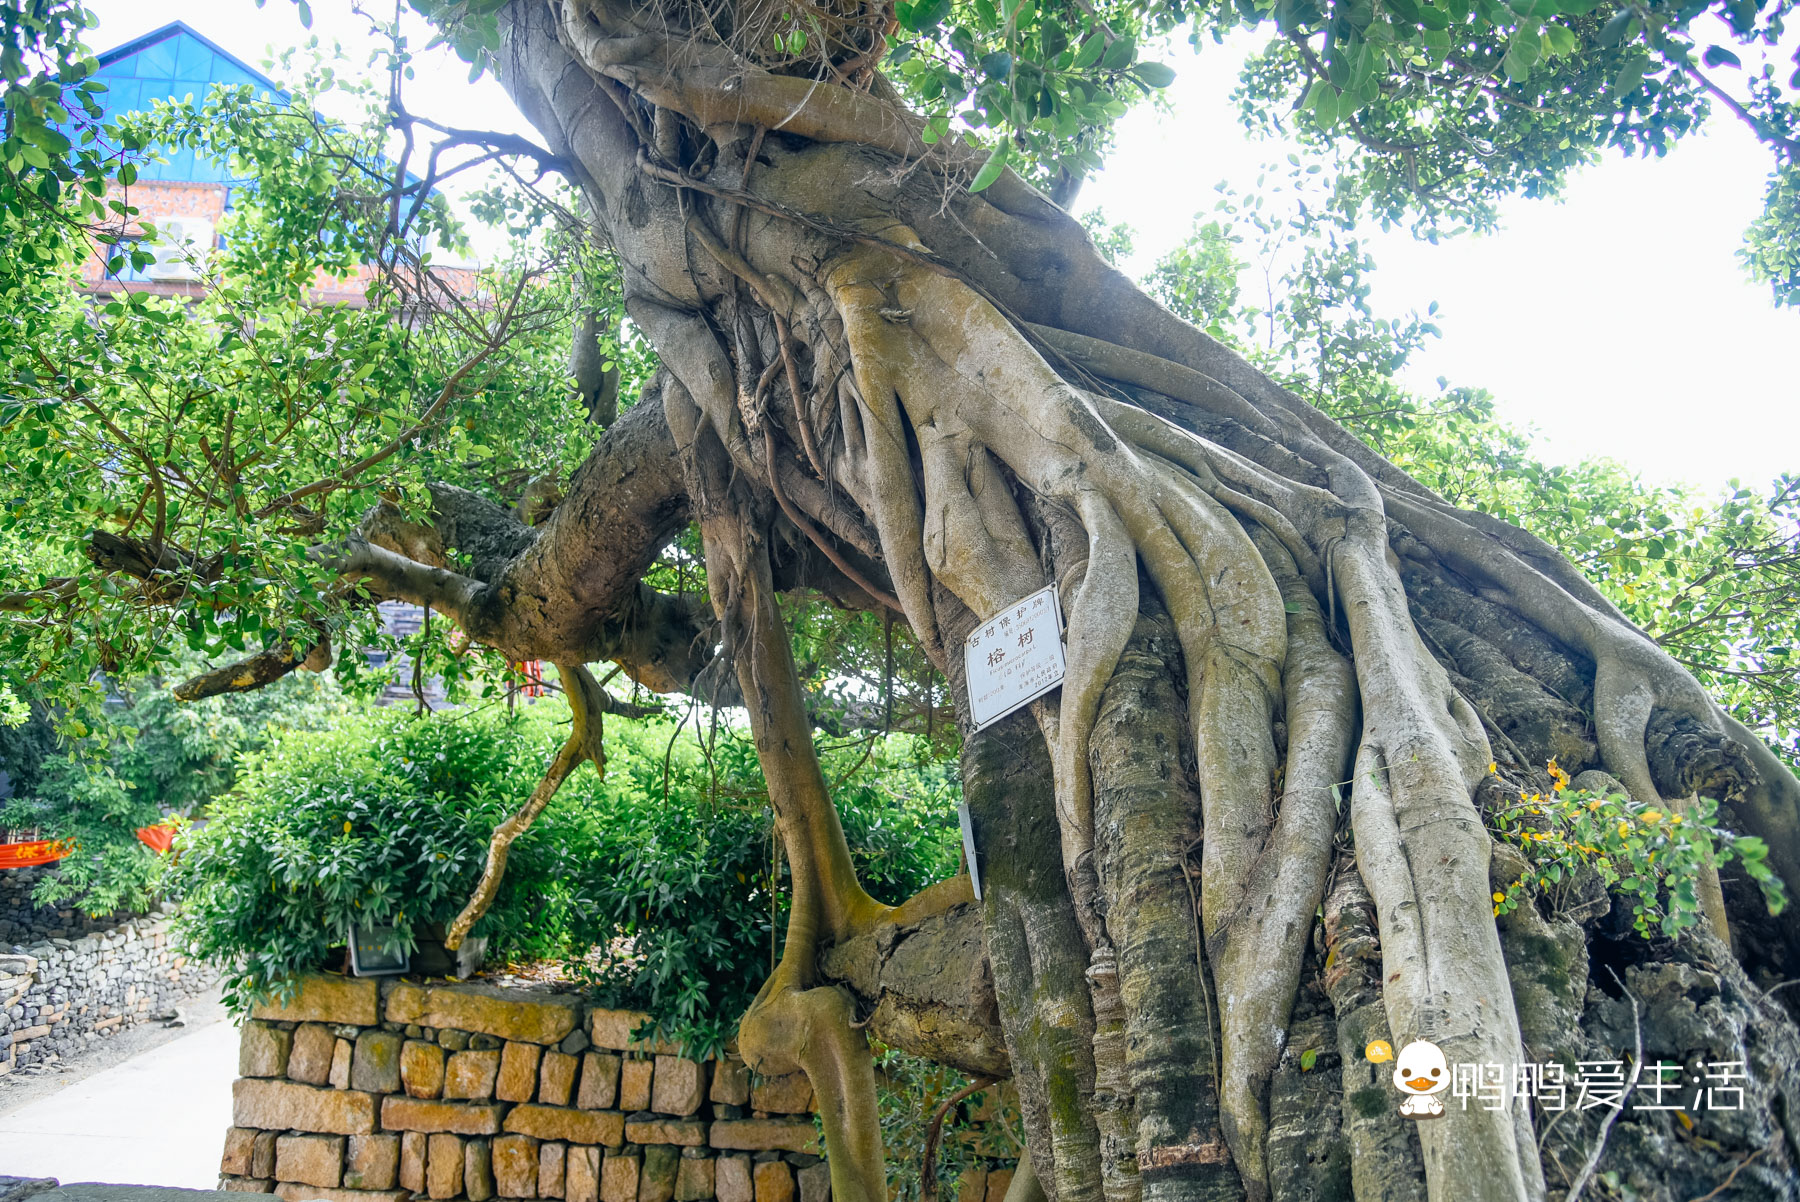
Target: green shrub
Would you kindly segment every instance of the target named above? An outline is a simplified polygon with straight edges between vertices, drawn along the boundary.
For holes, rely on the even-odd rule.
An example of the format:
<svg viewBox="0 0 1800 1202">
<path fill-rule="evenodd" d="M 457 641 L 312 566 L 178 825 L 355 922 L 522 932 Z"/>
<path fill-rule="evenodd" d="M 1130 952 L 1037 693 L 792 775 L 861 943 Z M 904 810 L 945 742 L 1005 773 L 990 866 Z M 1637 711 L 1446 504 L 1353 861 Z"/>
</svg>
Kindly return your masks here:
<svg viewBox="0 0 1800 1202">
<path fill-rule="evenodd" d="M 423 926 L 453 918 L 478 880 L 492 827 L 523 802 L 565 732 L 567 708 L 553 699 L 509 718 L 494 710 L 414 716 L 387 711 L 357 718 L 332 731 L 284 733 L 247 761 L 233 793 L 213 804 L 211 823 L 191 836 L 179 871 L 187 896 L 182 929 L 196 953 L 226 963 L 229 1000 L 238 1005 L 323 962 L 355 923 L 394 925 L 410 946 Z M 501 892 L 475 932 L 490 936 L 489 958 L 560 958 L 604 1003 L 654 1013 L 664 1034 L 701 1055 L 722 1045 L 766 974 L 787 907 L 775 862 L 767 797 L 749 739 L 725 729 L 702 741 L 666 721 L 609 722 L 605 779 L 584 764 L 513 848 Z M 821 747 L 858 868 L 875 896 L 894 903 L 954 871 L 957 864 L 956 781 L 943 766 L 917 762 L 912 739 Z"/>
<path fill-rule="evenodd" d="M 235 791 L 213 804 L 211 821 L 188 839 L 178 870 L 186 895 L 181 929 L 194 952 L 225 964 L 228 1002 L 241 1006 L 304 970 L 318 967 L 356 924 L 392 925 L 410 949 L 423 926 L 452 918 L 465 903 L 483 865 L 491 828 L 524 799 L 559 738 L 545 706 L 515 720 L 488 713 L 418 718 L 390 710 L 365 715 L 329 731 L 283 733 L 246 762 Z M 519 888 L 532 880 L 531 862 L 546 833 L 540 829 L 522 839 L 490 922 L 518 939 L 553 917 L 542 899 L 527 899 Z"/>
<path fill-rule="evenodd" d="M 923 1196 L 924 1150 L 931 1118 L 943 1103 L 973 1082 L 961 1072 L 879 1043 L 874 1046 L 879 1114 L 890 1188 L 890 1202 L 917 1202 Z M 1017 1162 L 1023 1150 L 1021 1118 L 1016 1104 L 1003 1086 L 992 1086 L 961 1099 L 946 1112 L 934 1165 L 937 1197 L 955 1198 L 958 1178 L 966 1169 Z"/>
<path fill-rule="evenodd" d="M 1713 826 L 1718 807 L 1713 799 L 1700 797 L 1686 815 L 1668 806 L 1637 802 L 1622 793 L 1601 794 L 1571 788 L 1572 782 L 1553 759 L 1546 766 L 1554 785 L 1551 794 L 1529 793 L 1493 813 L 1489 823 L 1499 838 L 1520 848 L 1528 868 L 1523 875 L 1492 895 L 1494 916 L 1504 915 L 1536 895 L 1548 895 L 1556 909 L 1582 872 L 1592 870 L 1611 894 L 1630 904 L 1633 927 L 1644 938 L 1659 933 L 1669 938 L 1702 921 L 1699 882 L 1703 867 L 1736 862 L 1761 889 L 1770 915 L 1780 915 L 1787 902 L 1785 887 L 1766 862 L 1768 848 L 1762 840 Z"/>
<path fill-rule="evenodd" d="M 642 723 L 610 736 L 607 780 L 598 797 L 584 808 L 586 854 L 575 886 L 583 938 L 626 953 L 603 958 L 591 978 L 604 1004 L 641 1009 L 657 1017 L 661 1033 L 699 1055 L 723 1044 L 766 976 L 777 950 L 771 935 L 785 930 L 786 893 L 769 887 L 775 865 L 766 792 L 749 739 L 725 733 L 708 748 L 698 740 L 674 738 L 667 723 Z M 880 900 L 896 903 L 957 868 L 956 778 L 942 766 L 914 761 L 915 741 L 896 737 L 870 750 L 866 742 L 820 747 L 857 869 L 869 891 Z M 568 812 L 579 804 L 564 796 L 551 808 Z"/>
</svg>

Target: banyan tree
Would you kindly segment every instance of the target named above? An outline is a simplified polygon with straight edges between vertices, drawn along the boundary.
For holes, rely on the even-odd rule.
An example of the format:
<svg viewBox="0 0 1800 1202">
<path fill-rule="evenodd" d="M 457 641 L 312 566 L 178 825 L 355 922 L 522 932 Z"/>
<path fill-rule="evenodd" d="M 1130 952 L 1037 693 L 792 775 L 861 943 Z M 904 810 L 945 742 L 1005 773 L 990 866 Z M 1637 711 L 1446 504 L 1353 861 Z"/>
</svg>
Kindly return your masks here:
<svg viewBox="0 0 1800 1202">
<path fill-rule="evenodd" d="M 792 910 L 779 960 L 737 1032 L 742 1055 L 763 1074 L 805 1070 L 816 1092 L 838 1202 L 888 1197 L 869 1037 L 1017 1087 L 1026 1139 L 1013 1200 L 1791 1198 L 1800 1168 L 1800 1039 L 1781 998 L 1755 984 L 1794 962 L 1755 885 L 1703 866 L 1695 888 L 1701 921 L 1674 939 L 1639 939 L 1623 904 L 1592 878 L 1495 914 L 1527 865 L 1489 829 L 1494 810 L 1566 787 L 1678 815 L 1714 798 L 1722 825 L 1764 841 L 1775 876 L 1800 892 L 1800 780 L 1553 547 L 1504 521 L 1452 505 L 1223 344 L 1171 314 L 1108 262 L 1066 208 L 1069 172 L 1029 180 L 919 113 L 883 73 L 902 26 L 892 5 L 829 0 L 787 8 L 757 0 L 517 0 L 440 8 L 445 23 L 496 21 L 491 66 L 581 194 L 591 234 L 617 256 L 627 312 L 661 363 L 638 402 L 618 416 L 541 525 L 461 489 L 436 489 L 430 526 L 373 522 L 324 554 L 374 594 L 425 604 L 509 658 L 554 661 L 571 687 L 575 726 L 525 812 L 496 839 L 497 853 L 591 751 L 604 701 L 583 664 L 614 660 L 645 688 L 729 697 L 746 712 L 792 874 Z M 982 898 L 965 874 L 890 908 L 859 885 L 818 759 L 780 602 L 792 590 L 902 622 L 955 698 Z M 969 720 L 962 645 L 975 626 L 1053 584 L 1067 630 L 1062 686 L 980 731 Z M 1510 1072 L 1554 1062 L 1567 1068 L 1568 1104 L 1443 1096 L 1444 1117 L 1413 1122 L 1371 1044 L 1436 1043 L 1449 1063 Z M 1734 1065 L 1737 1108 L 1644 1110 L 1640 1067 Z M 710 606 L 691 606 L 644 583 L 657 554 L 690 523 L 700 531 Z M 1621 1066 L 1624 1109 L 1577 1097 L 1582 1064 Z M 1292 18 L 1306 55 L 1336 15 Z M 1567 21 L 1594 47 L 1607 17 L 1583 11 Z"/>
</svg>

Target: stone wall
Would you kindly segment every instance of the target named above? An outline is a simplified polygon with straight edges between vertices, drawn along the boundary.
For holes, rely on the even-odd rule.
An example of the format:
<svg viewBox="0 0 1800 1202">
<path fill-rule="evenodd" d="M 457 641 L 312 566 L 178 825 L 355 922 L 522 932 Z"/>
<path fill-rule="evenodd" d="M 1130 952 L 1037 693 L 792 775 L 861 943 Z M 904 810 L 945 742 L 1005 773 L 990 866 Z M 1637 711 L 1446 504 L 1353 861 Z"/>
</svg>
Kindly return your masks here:
<svg viewBox="0 0 1800 1202">
<path fill-rule="evenodd" d="M 401 1202 L 414 1194 L 436 1200 L 553 1199 L 578 1202 L 828 1202 L 829 1176 L 820 1152 L 810 1087 L 803 1075 L 756 1082 L 736 1057 L 702 1063 L 682 1058 L 673 1047 L 628 1038 L 644 1016 L 590 1007 L 572 995 L 481 985 L 435 985 L 317 976 L 308 978 L 291 1005 L 259 1007 L 243 1029 L 233 1114 L 222 1162 L 221 1188 L 332 1202 Z"/>
<path fill-rule="evenodd" d="M 30 866 L 0 870 L 0 952 L 25 949 L 26 945 L 53 938 L 71 939 L 95 930 L 111 929 L 130 916 L 121 915 L 95 919 L 72 907 L 43 907 L 33 902 L 30 895 L 40 881 L 55 870 L 48 866 Z"/>
<path fill-rule="evenodd" d="M 181 955 L 169 937 L 167 917 L 133 919 L 72 939 L 59 936 L 30 943 L 13 952 L 0 951 L 0 1076 L 24 1066 L 71 1058 L 95 1041 L 164 1012 L 211 985 L 218 977 L 217 969 Z"/>
</svg>

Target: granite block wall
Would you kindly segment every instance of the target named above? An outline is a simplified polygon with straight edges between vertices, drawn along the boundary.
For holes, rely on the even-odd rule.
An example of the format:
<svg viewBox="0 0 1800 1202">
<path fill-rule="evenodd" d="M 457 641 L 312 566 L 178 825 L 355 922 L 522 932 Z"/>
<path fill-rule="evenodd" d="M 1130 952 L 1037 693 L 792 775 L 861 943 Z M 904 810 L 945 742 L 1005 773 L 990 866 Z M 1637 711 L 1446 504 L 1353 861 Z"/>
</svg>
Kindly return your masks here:
<svg viewBox="0 0 1800 1202">
<path fill-rule="evenodd" d="M 243 1028 L 233 1114 L 221 1162 L 223 1190 L 275 1193 L 292 1202 L 402 1202 L 414 1196 L 436 1200 L 543 1199 L 584 1202 L 828 1202 L 830 1188 L 804 1075 L 757 1082 L 737 1058 L 700 1062 L 682 1058 L 674 1047 L 629 1038 L 644 1016 L 590 1007 L 568 994 L 475 984 L 442 985 L 315 976 L 307 979 L 291 1004 L 260 1007 Z"/>
</svg>

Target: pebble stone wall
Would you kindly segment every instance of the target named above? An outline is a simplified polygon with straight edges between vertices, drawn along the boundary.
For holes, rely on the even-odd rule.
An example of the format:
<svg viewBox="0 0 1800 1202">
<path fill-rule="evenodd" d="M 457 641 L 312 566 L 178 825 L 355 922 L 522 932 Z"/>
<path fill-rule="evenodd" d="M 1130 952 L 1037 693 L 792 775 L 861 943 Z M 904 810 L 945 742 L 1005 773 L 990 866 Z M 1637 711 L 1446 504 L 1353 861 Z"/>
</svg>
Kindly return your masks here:
<svg viewBox="0 0 1800 1202">
<path fill-rule="evenodd" d="M 234 1109 L 221 1163 L 221 1188 L 332 1202 L 402 1202 L 414 1196 L 436 1200 L 545 1199 L 585 1202 L 828 1202 L 830 1176 L 820 1155 L 810 1087 L 803 1075 L 756 1081 L 738 1059 L 698 1062 L 678 1056 L 675 1048 L 628 1038 L 644 1016 L 589 1007 L 576 997 L 526 989 L 321 977 L 308 977 L 292 1004 L 259 1008 L 243 1028 Z"/>
<path fill-rule="evenodd" d="M 94 1042 L 170 1010 L 215 982 L 218 970 L 183 956 L 169 938 L 167 914 L 118 919 L 102 929 L 89 929 L 85 917 L 31 906 L 28 895 L 36 869 L 0 870 L 0 919 L 9 935 L 0 938 L 0 1075 L 76 1056 Z"/>
<path fill-rule="evenodd" d="M 53 870 L 41 865 L 0 870 L 0 951 L 8 950 L 7 944 L 20 949 L 27 945 L 56 937 L 71 939 L 96 930 L 110 929 L 128 916 L 124 915 L 95 919 L 74 908 L 40 906 L 32 901 L 31 894 L 40 881 Z"/>
</svg>

